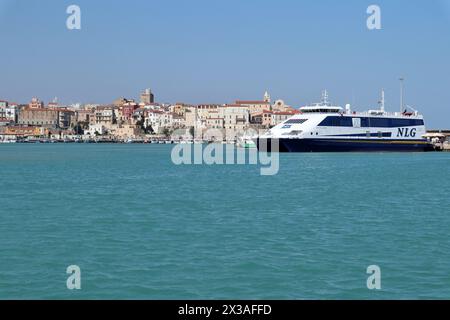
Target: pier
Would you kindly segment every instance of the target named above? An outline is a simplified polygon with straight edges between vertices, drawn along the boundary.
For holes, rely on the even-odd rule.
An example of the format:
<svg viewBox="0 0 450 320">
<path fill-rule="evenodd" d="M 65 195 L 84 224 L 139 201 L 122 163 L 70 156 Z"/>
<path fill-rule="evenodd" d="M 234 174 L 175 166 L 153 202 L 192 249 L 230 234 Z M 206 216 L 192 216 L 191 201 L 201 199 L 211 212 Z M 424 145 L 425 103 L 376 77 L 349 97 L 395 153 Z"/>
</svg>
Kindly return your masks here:
<svg viewBox="0 0 450 320">
<path fill-rule="evenodd" d="M 428 139 L 433 145 L 436 151 L 444 151 L 449 152 L 450 150 L 450 130 L 428 130 L 426 135 L 423 137 Z"/>
<path fill-rule="evenodd" d="M 125 139 L 103 138 L 87 138 L 83 137 L 77 138 L 57 139 L 49 138 L 34 138 L 12 137 L 4 137 L 0 140 L 0 144 L 10 144 L 14 143 L 23 144 L 71 144 L 81 143 L 88 144 L 209 144 L 213 143 L 224 144 L 237 144 L 235 140 L 220 141 L 220 140 L 215 141 L 202 139 L 194 140 L 163 138 L 147 138 L 145 139 L 141 138 Z"/>
</svg>

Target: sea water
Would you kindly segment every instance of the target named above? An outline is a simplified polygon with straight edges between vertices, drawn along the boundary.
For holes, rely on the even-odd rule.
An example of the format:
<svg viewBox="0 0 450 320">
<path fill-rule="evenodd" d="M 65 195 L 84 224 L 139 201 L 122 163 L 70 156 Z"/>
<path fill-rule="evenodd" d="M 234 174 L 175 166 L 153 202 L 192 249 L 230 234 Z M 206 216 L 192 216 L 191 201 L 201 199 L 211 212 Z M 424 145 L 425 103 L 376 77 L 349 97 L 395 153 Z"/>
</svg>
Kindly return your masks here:
<svg viewBox="0 0 450 320">
<path fill-rule="evenodd" d="M 259 165 L 176 165 L 171 162 L 171 145 L 18 144 L 0 146 L 0 299 L 417 299 L 450 299 L 450 153 L 407 153 L 281 154 L 278 175 L 261 177 Z M 68 290 L 66 268 L 72 265 L 80 266 L 81 290 Z M 381 269 L 381 290 L 369 290 L 367 268 L 374 265 Z"/>
</svg>

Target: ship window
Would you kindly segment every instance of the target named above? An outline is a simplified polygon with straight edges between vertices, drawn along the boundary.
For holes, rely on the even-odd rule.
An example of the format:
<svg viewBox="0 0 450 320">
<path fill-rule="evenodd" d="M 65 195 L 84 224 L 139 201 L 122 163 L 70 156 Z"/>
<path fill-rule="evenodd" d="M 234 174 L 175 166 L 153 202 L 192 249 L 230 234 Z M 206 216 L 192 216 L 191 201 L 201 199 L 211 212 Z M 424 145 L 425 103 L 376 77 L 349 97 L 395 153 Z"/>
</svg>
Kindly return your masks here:
<svg viewBox="0 0 450 320">
<path fill-rule="evenodd" d="M 391 126 L 389 122 L 390 119 L 378 118 L 372 118 L 371 117 L 370 122 L 371 127 L 389 127 Z"/>
<path fill-rule="evenodd" d="M 383 134 L 380 130 L 378 133 L 378 138 L 382 138 L 383 136 Z"/>
<path fill-rule="evenodd" d="M 319 126 L 323 126 L 342 127 L 353 127 L 352 117 L 338 116 L 333 117 L 331 116 L 326 118 L 319 124 Z"/>
<path fill-rule="evenodd" d="M 421 119 L 408 119 L 386 118 L 378 118 L 372 117 L 370 118 L 361 118 L 361 126 L 364 127 L 381 127 L 379 128 L 388 127 L 398 127 L 419 126 L 424 125 L 424 121 Z"/>
<path fill-rule="evenodd" d="M 305 123 L 308 119 L 293 119 L 286 121 L 285 124 L 301 124 Z"/>
<path fill-rule="evenodd" d="M 370 131 L 366 131 L 366 136 L 367 138 L 371 137 L 371 135 Z"/>
</svg>

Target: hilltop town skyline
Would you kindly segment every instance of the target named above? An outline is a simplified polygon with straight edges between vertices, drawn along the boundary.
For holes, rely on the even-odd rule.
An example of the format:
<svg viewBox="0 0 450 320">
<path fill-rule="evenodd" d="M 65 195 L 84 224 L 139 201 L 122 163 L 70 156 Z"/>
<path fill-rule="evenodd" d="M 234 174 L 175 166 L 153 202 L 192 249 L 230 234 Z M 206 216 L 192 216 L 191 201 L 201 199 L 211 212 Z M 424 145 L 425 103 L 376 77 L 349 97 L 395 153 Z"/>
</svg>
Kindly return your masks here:
<svg viewBox="0 0 450 320">
<path fill-rule="evenodd" d="M 29 103 L 23 104 L 0 100 L 0 140 L 7 141 L 29 141 L 35 139 L 45 139 L 79 141 L 79 140 L 126 141 L 133 139 L 146 140 L 157 137 L 163 137 L 175 140 L 193 140 L 198 134 L 202 140 L 213 140 L 221 136 L 220 140 L 234 141 L 247 130 L 267 130 L 285 121 L 299 112 L 296 108 L 290 106 L 280 99 L 273 100 L 267 90 L 261 99 L 247 100 L 237 100 L 232 103 L 195 105 L 181 102 L 175 103 L 158 103 L 151 89 L 144 89 L 139 96 L 139 100 L 121 97 L 106 105 L 98 104 L 88 104 L 62 105 L 55 100 L 47 103 L 34 96 Z"/>
<path fill-rule="evenodd" d="M 66 25 L 66 8 L 73 2 L 48 0 L 44 3 L 19 0 L 0 0 L 0 36 L 8 48 L 1 53 L 1 71 L 5 76 L 0 78 L 0 99 L 26 104 L 34 95 L 45 101 L 52 101 L 55 96 L 64 105 L 78 102 L 106 104 L 120 96 L 138 99 L 136 88 L 151 87 L 158 95 L 158 101 L 175 103 L 180 101 L 193 104 L 230 103 L 237 99 L 257 99 L 266 90 L 296 107 L 317 101 L 321 90 L 328 89 L 332 101 L 342 106 L 349 103 L 361 111 L 376 106 L 381 88 L 386 90 L 386 104 L 389 110 L 398 111 L 399 101 L 398 77 L 405 77 L 405 102 L 423 113 L 428 127 L 435 128 L 447 128 L 450 110 L 446 104 L 450 99 L 450 92 L 446 87 L 450 80 L 450 66 L 447 59 L 450 54 L 450 13 L 447 1 L 416 1 L 413 6 L 409 1 L 376 1 L 381 9 L 382 29 L 370 30 L 366 27 L 367 8 L 373 2 L 349 0 L 336 6 L 324 3 L 296 1 L 216 1 L 212 3 L 200 0 L 198 5 L 192 6 L 182 1 L 167 2 L 121 1 L 105 4 L 99 2 L 82 0 L 76 1 L 82 12 L 81 30 L 67 30 Z"/>
</svg>

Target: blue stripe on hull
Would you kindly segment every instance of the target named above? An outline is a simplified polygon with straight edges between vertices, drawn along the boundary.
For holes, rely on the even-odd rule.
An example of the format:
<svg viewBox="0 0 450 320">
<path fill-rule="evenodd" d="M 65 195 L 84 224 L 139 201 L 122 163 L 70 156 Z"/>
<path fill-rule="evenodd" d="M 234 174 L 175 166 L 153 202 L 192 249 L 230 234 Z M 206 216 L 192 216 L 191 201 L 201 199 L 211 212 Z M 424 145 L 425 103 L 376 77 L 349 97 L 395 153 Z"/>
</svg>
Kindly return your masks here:
<svg viewBox="0 0 450 320">
<path fill-rule="evenodd" d="M 415 141 L 416 143 L 409 141 L 393 140 L 379 141 L 361 140 L 357 141 L 353 140 L 331 139 L 281 139 L 280 145 L 281 144 L 290 152 L 418 152 L 431 151 L 433 150 L 431 145 L 422 141 Z"/>
</svg>

